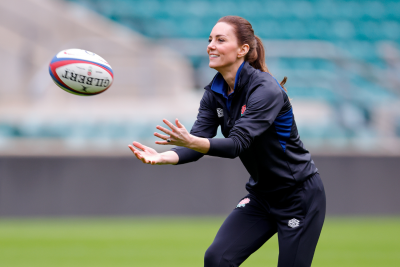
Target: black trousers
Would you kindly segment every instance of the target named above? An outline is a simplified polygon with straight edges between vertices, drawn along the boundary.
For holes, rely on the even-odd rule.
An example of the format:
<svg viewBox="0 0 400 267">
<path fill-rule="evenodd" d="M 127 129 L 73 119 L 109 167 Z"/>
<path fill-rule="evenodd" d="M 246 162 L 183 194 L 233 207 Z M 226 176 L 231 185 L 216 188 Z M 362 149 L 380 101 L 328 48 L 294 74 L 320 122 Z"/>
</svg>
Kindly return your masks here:
<svg viewBox="0 0 400 267">
<path fill-rule="evenodd" d="M 314 253 L 324 221 L 326 208 L 326 199 L 323 185 L 320 177 L 317 173 L 304 182 L 292 188 L 267 196 L 261 196 L 251 193 L 241 200 L 238 205 L 226 219 L 219 230 L 213 242 L 205 254 L 205 267 L 231 267 L 238 266 L 275 234 L 278 233 L 279 251 L 278 267 L 305 267 L 311 266 Z"/>
</svg>

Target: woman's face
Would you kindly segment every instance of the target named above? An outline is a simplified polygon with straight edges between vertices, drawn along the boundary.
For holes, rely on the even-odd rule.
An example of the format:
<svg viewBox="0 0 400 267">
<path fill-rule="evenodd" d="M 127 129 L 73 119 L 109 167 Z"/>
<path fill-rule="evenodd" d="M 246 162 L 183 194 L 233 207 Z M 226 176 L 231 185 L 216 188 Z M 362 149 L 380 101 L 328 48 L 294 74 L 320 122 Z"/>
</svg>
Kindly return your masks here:
<svg viewBox="0 0 400 267">
<path fill-rule="evenodd" d="M 233 64 L 238 60 L 240 60 L 240 55 L 241 49 L 238 44 L 234 29 L 231 25 L 224 22 L 219 22 L 213 28 L 209 38 L 209 44 L 207 48 L 207 52 L 209 56 L 209 67 L 217 70 L 228 67 Z"/>
</svg>

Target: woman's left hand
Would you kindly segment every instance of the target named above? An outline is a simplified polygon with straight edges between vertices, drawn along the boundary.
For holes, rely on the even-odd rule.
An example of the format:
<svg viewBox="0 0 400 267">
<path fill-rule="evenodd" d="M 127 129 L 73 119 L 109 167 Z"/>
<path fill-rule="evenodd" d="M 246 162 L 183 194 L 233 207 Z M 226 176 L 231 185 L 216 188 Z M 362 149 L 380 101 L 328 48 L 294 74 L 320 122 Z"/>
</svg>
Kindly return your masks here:
<svg viewBox="0 0 400 267">
<path fill-rule="evenodd" d="M 161 131 L 168 135 L 164 135 L 157 132 L 153 135 L 159 138 L 165 140 L 163 141 L 157 141 L 154 143 L 161 145 L 173 145 L 185 147 L 190 147 L 194 140 L 194 138 L 179 121 L 178 119 L 175 120 L 176 126 L 172 124 L 172 123 L 165 119 L 163 119 L 163 121 L 171 130 L 165 128 L 161 126 L 157 126 L 156 128 Z M 166 142 L 169 138 L 170 142 Z"/>
</svg>

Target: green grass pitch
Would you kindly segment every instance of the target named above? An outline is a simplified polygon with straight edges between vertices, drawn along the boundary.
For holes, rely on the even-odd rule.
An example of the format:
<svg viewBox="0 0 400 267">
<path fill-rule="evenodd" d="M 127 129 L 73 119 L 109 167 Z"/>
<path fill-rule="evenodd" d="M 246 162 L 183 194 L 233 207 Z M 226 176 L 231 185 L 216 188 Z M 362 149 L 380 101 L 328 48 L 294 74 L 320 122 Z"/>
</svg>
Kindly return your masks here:
<svg viewBox="0 0 400 267">
<path fill-rule="evenodd" d="M 180 267 L 203 266 L 203 254 L 212 241 L 224 218 L 220 217 L 146 217 L 148 218 L 64 219 L 0 219 L 0 266 L 5 267 L 55 267 L 71 266 L 76 267 L 123 267 L 127 266 L 150 267 Z M 327 217 L 314 259 L 313 266 L 333 267 L 376 266 L 400 266 L 400 217 L 375 217 L 335 218 Z M 278 243 L 275 235 L 271 240 L 249 258 L 242 266 L 247 267 L 256 267 L 277 266 Z"/>
</svg>

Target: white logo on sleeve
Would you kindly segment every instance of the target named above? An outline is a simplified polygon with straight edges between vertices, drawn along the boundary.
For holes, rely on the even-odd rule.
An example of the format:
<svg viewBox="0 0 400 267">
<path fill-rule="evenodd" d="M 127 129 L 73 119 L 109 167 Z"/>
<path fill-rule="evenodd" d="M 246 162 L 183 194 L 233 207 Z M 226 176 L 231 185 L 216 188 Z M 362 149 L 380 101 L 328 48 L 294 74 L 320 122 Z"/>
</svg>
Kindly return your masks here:
<svg viewBox="0 0 400 267">
<path fill-rule="evenodd" d="M 217 113 L 219 118 L 224 116 L 223 111 L 223 109 L 221 108 L 217 108 Z"/>
<path fill-rule="evenodd" d="M 292 228 L 295 228 L 299 226 L 300 221 L 294 218 L 288 221 L 288 226 Z"/>
</svg>

